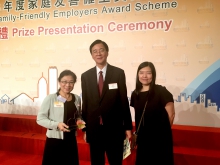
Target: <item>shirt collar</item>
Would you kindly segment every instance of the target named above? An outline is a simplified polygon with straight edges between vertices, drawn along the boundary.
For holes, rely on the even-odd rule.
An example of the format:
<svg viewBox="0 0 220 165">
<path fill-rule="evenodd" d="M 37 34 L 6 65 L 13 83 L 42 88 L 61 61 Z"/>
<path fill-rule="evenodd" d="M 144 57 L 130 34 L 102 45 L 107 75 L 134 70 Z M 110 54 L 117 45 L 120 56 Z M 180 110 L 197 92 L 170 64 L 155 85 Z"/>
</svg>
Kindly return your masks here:
<svg viewBox="0 0 220 165">
<path fill-rule="evenodd" d="M 97 75 L 98 74 L 99 74 L 100 71 L 102 71 L 104 75 L 106 74 L 107 66 L 107 64 L 101 69 L 96 66 Z"/>
</svg>

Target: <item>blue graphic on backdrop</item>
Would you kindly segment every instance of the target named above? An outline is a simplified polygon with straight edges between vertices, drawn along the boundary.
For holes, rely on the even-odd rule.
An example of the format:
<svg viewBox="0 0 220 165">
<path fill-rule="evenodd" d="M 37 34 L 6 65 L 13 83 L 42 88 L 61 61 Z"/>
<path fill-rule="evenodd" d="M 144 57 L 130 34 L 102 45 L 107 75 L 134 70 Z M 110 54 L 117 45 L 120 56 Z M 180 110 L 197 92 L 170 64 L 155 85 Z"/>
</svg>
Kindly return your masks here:
<svg viewBox="0 0 220 165">
<path fill-rule="evenodd" d="M 188 96 L 191 96 L 191 102 L 197 101 L 198 104 L 201 100 L 200 94 L 205 94 L 207 99 L 209 99 L 213 100 L 211 101 L 216 103 L 216 106 L 220 105 L 220 59 L 213 64 L 203 72 L 194 80 L 190 83 L 182 93 L 184 93 Z M 205 107 L 210 106 L 210 104 L 209 106 L 206 99 L 205 101 Z M 219 112 L 219 109 L 218 110 Z"/>
<path fill-rule="evenodd" d="M 179 102 L 184 102 L 189 101 L 192 103 L 202 104 L 206 107 L 216 107 L 216 111 L 220 111 L 220 107 L 219 109 L 220 103 L 220 59 L 217 61 L 204 71 L 184 89 L 184 91 L 180 93 L 180 95 L 176 101 Z M 10 100 L 10 97 L 6 94 L 4 94 L 0 99 L 0 104 L 15 104 L 14 99 L 18 98 L 21 94 Z M 34 101 L 33 100 L 33 99 L 28 96 L 27 95 L 27 99 L 31 100 L 31 103 L 29 103 L 30 107 Z M 130 102 L 130 98 L 128 96 L 128 98 Z M 21 93 L 25 95 L 27 94 L 23 93 Z"/>
</svg>

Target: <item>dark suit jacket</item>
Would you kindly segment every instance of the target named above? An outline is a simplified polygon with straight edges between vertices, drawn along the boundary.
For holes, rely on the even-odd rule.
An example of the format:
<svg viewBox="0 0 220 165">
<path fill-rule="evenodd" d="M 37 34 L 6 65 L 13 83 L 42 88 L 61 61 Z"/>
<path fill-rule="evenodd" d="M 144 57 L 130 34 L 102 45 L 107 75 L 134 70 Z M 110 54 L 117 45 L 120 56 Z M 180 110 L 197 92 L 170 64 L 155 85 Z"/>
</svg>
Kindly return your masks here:
<svg viewBox="0 0 220 165">
<path fill-rule="evenodd" d="M 121 139 L 125 139 L 125 130 L 132 130 L 132 123 L 129 105 L 127 95 L 127 90 L 125 80 L 125 75 L 123 70 L 119 68 L 112 66 L 108 64 L 101 98 L 99 95 L 98 88 L 96 67 L 92 68 L 81 75 L 82 95 L 82 117 L 86 124 L 86 128 L 87 142 L 96 141 L 100 138 L 106 137 L 113 140 L 114 138 Z M 102 131 L 99 130 L 100 126 L 100 116 L 102 117 L 103 127 L 105 130 L 104 136 Z M 117 83 L 118 89 L 109 89 L 109 83 Z"/>
</svg>

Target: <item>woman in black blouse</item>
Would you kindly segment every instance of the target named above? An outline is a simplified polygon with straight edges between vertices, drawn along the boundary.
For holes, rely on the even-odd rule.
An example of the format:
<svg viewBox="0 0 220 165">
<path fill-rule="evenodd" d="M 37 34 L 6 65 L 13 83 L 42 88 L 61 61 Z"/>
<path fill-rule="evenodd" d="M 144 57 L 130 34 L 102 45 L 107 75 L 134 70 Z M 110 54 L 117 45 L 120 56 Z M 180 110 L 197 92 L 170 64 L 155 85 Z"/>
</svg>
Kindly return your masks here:
<svg viewBox="0 0 220 165">
<path fill-rule="evenodd" d="M 143 112 L 144 106 L 147 100 L 148 100 L 143 118 L 140 124 L 140 128 L 138 132 L 137 144 L 137 148 L 136 165 L 173 165 L 173 146 L 172 133 L 171 126 L 172 126 L 175 114 L 174 107 L 174 103 L 172 94 L 164 87 L 160 85 L 155 85 L 156 77 L 156 71 L 154 65 L 150 62 L 144 62 L 139 65 L 137 72 L 136 79 L 136 89 L 132 92 L 130 106 L 134 107 L 135 113 L 135 124 L 137 129 Z"/>
</svg>

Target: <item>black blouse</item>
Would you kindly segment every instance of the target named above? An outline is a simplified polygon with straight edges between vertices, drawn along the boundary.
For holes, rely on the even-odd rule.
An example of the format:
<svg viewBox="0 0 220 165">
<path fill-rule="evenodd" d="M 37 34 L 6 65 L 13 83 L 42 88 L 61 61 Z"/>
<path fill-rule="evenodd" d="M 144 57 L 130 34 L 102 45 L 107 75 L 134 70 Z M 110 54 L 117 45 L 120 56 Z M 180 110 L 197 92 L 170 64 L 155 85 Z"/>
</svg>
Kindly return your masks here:
<svg viewBox="0 0 220 165">
<path fill-rule="evenodd" d="M 78 116 L 77 109 L 75 105 L 75 97 L 72 93 L 72 100 L 70 101 L 66 101 L 64 104 L 64 123 L 68 125 L 69 124 L 77 124 L 74 122 L 75 123 L 70 122 L 70 120 L 72 121 L 76 121 L 76 120 Z M 69 132 L 64 132 L 64 138 L 68 133 Z M 75 132 L 75 130 L 71 130 L 71 132 Z M 69 123 L 67 122 L 69 119 Z"/>
</svg>

